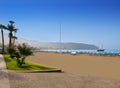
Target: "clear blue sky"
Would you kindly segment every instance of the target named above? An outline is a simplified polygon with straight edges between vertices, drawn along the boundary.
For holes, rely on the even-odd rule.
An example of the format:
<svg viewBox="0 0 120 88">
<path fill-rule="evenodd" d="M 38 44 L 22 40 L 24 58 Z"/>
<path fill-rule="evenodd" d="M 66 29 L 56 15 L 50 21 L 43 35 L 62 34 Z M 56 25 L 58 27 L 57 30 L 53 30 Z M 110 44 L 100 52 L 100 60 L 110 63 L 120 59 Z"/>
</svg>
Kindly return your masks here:
<svg viewBox="0 0 120 88">
<path fill-rule="evenodd" d="M 62 42 L 71 42 L 84 43 L 93 44 L 98 46 L 102 46 L 100 45 L 103 44 L 104 48 L 119 48 L 120 50 L 120 0 L 1 0 L 0 3 L 0 23 L 7 25 L 7 24 L 9 20 L 13 20 L 16 22 L 15 25 L 19 30 L 17 34 L 17 36 L 23 38 L 31 40 L 36 40 L 42 42 L 59 42 L 59 36 L 60 22 L 62 25 Z"/>
</svg>

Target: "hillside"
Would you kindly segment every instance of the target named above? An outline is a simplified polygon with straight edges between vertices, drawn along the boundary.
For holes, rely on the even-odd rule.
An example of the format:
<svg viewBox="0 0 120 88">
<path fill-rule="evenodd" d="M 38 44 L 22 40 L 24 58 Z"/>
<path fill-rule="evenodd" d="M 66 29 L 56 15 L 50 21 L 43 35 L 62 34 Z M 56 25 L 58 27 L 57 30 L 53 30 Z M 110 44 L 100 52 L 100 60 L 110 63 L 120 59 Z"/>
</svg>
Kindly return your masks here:
<svg viewBox="0 0 120 88">
<path fill-rule="evenodd" d="M 51 42 L 52 43 L 46 42 L 47 43 L 43 42 L 40 42 L 32 40 L 28 40 L 20 38 L 19 37 L 16 41 L 16 44 L 20 44 L 25 43 L 30 46 L 38 49 L 72 49 L 76 50 L 81 49 L 98 49 L 98 47 L 94 45 L 81 43 L 65 43 Z M 6 46 L 8 43 L 8 39 L 9 41 L 8 36 L 6 33 L 4 37 Z M 1 39 L 1 33 L 0 35 L 0 41 Z M 0 42 L 1 44 L 1 40 Z"/>
</svg>

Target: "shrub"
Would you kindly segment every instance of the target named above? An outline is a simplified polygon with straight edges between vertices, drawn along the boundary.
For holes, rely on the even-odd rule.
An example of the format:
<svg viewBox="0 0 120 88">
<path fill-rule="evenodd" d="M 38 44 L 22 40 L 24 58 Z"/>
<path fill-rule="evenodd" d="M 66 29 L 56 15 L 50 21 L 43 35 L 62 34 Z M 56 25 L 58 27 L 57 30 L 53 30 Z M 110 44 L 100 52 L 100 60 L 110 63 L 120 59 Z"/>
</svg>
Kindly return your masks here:
<svg viewBox="0 0 120 88">
<path fill-rule="evenodd" d="M 22 64 L 25 64 L 25 60 L 26 56 L 28 56 L 32 54 L 31 49 L 32 48 L 28 47 L 24 44 L 20 45 L 19 45 L 15 48 L 16 47 L 12 47 L 12 46 L 7 48 L 7 52 L 9 53 L 11 58 L 12 58 L 16 57 L 17 63 L 19 66 L 22 66 Z"/>
<path fill-rule="evenodd" d="M 14 58 L 16 56 L 15 53 L 16 55 L 16 51 L 15 47 L 7 47 L 7 53 L 11 56 L 9 57 Z"/>
<path fill-rule="evenodd" d="M 28 47 L 24 44 L 22 45 L 18 45 L 17 47 L 21 56 L 25 57 L 31 55 L 32 54 L 31 49 L 32 48 Z"/>
<path fill-rule="evenodd" d="M 19 53 L 19 55 L 22 57 L 18 58 L 17 57 L 17 61 L 20 66 L 23 64 L 25 64 L 25 60 L 26 56 L 28 56 L 32 54 L 31 49 L 32 48 L 28 47 L 24 44 L 23 45 L 19 45 L 17 46 Z"/>
</svg>

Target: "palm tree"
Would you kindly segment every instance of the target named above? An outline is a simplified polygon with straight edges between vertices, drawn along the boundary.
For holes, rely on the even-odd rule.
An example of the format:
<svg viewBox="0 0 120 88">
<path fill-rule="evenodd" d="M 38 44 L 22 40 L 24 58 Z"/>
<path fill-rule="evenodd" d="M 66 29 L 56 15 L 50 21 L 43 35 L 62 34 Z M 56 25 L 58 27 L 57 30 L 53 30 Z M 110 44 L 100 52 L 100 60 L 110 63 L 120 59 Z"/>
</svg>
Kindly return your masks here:
<svg viewBox="0 0 120 88">
<path fill-rule="evenodd" d="M 12 36 L 13 41 L 12 44 L 14 47 L 15 41 L 17 38 L 16 36 Z"/>
<path fill-rule="evenodd" d="M 0 24 L 1 33 L 2 39 L 2 53 L 4 53 L 4 34 L 3 29 L 7 29 L 6 28 L 4 25 Z"/>
<path fill-rule="evenodd" d="M 17 32 L 17 30 L 14 26 L 13 24 L 16 22 L 12 21 L 9 21 L 9 24 L 7 25 L 7 29 L 9 32 L 9 47 L 13 46 L 12 45 L 12 42 L 13 32 Z"/>
</svg>

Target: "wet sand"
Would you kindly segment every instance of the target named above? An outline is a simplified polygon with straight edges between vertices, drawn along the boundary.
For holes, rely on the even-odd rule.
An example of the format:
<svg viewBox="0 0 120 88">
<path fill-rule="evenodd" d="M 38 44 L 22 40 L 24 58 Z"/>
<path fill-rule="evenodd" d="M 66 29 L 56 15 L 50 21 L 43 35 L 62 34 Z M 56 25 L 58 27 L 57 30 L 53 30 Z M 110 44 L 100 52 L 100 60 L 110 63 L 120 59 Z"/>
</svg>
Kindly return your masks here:
<svg viewBox="0 0 120 88">
<path fill-rule="evenodd" d="M 30 56 L 25 59 L 28 61 L 34 62 L 36 63 L 47 66 L 53 67 L 64 70 L 66 72 L 71 74 L 75 74 L 77 75 L 81 74 L 88 75 L 92 76 L 105 78 L 112 79 L 116 79 L 120 80 L 120 57 L 118 56 L 99 56 L 83 54 L 79 54 L 75 55 L 67 54 L 55 53 L 41 52 L 37 52 L 32 55 L 34 56 Z"/>
</svg>

